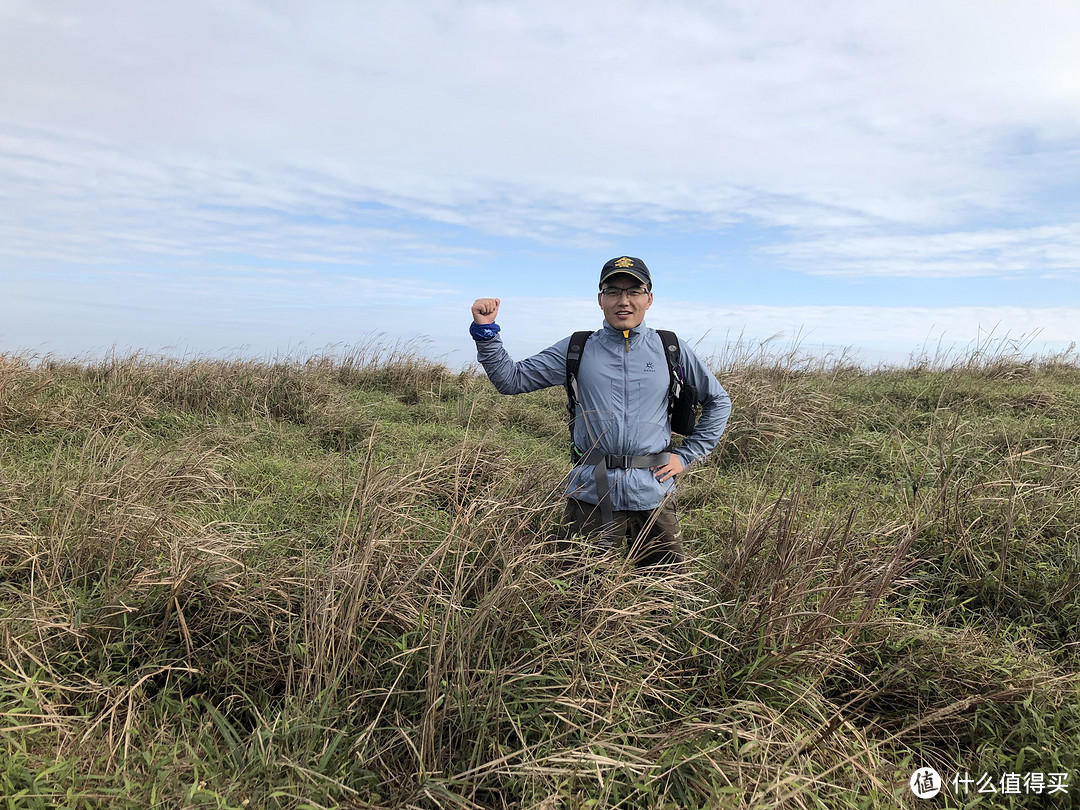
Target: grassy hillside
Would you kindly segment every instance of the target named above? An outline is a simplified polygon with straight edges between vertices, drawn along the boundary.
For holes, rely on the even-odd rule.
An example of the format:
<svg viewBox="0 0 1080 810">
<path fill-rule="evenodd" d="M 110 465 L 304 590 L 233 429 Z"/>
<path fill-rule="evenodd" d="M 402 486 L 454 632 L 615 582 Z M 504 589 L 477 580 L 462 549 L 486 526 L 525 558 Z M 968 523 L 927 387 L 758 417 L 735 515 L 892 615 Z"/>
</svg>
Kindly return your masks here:
<svg viewBox="0 0 1080 810">
<path fill-rule="evenodd" d="M 561 514 L 560 483 L 567 470 L 562 390 L 500 398 L 481 374 L 451 372 L 404 349 L 365 347 L 343 357 L 286 362 L 169 362 L 135 356 L 85 364 L 0 358 L 0 802 L 6 807 L 419 808 L 785 807 L 822 808 L 1069 806 L 1080 793 L 1080 679 L 1077 674 L 1080 570 L 1080 370 L 1071 363 L 986 357 L 875 372 L 746 355 L 715 360 L 735 404 L 732 421 L 715 455 L 682 477 L 679 502 L 692 562 L 685 577 L 641 577 L 619 560 L 559 558 L 547 542 Z M 945 774 L 1068 773 L 1069 791 L 1043 795 L 942 797 L 919 804 L 906 784 L 917 765 Z"/>
</svg>

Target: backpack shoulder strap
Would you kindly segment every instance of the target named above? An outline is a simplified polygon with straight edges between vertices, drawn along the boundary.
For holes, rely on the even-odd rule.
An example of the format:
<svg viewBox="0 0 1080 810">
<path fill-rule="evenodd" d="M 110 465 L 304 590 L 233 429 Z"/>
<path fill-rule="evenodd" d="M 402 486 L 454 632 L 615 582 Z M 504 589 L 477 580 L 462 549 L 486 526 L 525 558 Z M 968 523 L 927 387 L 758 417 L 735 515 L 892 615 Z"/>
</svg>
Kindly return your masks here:
<svg viewBox="0 0 1080 810">
<path fill-rule="evenodd" d="M 568 385 L 577 375 L 581 358 L 586 341 L 591 336 L 592 332 L 587 330 L 575 332 L 571 337 L 567 350 L 566 361 L 566 379 Z"/>
<path fill-rule="evenodd" d="M 567 349 L 565 387 L 567 394 L 568 423 L 570 432 L 571 460 L 575 463 L 580 460 L 581 454 L 574 444 L 574 433 L 577 405 L 577 378 L 581 359 L 585 345 L 592 332 L 588 330 L 576 331 L 572 336 Z"/>
<path fill-rule="evenodd" d="M 679 396 L 683 382 L 681 363 L 681 351 L 679 341 L 675 333 L 669 330 L 656 330 L 661 339 L 668 365 L 670 386 L 669 391 L 669 411 L 673 406 L 674 402 Z"/>
<path fill-rule="evenodd" d="M 669 364 L 673 369 L 678 366 L 681 358 L 681 351 L 679 341 L 675 333 L 669 330 L 656 330 L 658 335 L 661 337 Z"/>
</svg>

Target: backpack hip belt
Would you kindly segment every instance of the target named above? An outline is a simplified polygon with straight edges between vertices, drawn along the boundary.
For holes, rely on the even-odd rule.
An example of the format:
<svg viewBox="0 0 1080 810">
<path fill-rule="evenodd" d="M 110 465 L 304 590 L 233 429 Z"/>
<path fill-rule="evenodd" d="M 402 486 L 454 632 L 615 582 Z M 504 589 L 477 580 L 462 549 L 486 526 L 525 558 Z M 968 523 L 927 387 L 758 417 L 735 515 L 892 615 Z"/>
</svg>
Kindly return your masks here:
<svg viewBox="0 0 1080 810">
<path fill-rule="evenodd" d="M 610 484 L 607 473 L 608 469 L 641 469 L 666 465 L 670 460 L 670 452 L 634 456 L 605 454 L 598 450 L 593 450 L 583 455 L 578 463 L 595 467 L 595 478 L 599 505 L 605 532 L 609 532 L 614 524 L 613 510 L 610 495 Z"/>
</svg>

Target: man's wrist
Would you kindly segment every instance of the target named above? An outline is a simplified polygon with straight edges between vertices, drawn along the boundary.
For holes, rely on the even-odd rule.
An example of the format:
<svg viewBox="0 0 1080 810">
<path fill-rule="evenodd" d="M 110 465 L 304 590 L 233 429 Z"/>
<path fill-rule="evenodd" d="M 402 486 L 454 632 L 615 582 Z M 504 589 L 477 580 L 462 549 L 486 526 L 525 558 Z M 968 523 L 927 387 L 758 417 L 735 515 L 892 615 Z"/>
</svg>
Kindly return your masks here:
<svg viewBox="0 0 1080 810">
<path fill-rule="evenodd" d="M 473 322 L 470 326 L 470 334 L 474 340 L 481 341 L 487 341 L 495 338 L 500 331 L 500 327 L 496 323 L 484 324 L 480 324 Z"/>
</svg>

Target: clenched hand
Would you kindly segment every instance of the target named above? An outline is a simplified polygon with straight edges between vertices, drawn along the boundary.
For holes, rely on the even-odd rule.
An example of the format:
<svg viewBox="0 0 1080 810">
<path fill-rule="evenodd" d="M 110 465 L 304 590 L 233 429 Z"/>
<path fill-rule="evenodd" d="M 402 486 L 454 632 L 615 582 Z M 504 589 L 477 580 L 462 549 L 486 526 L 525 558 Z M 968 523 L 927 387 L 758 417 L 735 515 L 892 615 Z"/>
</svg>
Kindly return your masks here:
<svg viewBox="0 0 1080 810">
<path fill-rule="evenodd" d="M 482 298 L 476 300 L 472 306 L 472 310 L 473 321 L 477 324 L 484 325 L 494 323 L 498 314 L 500 299 L 496 298 Z"/>
</svg>

